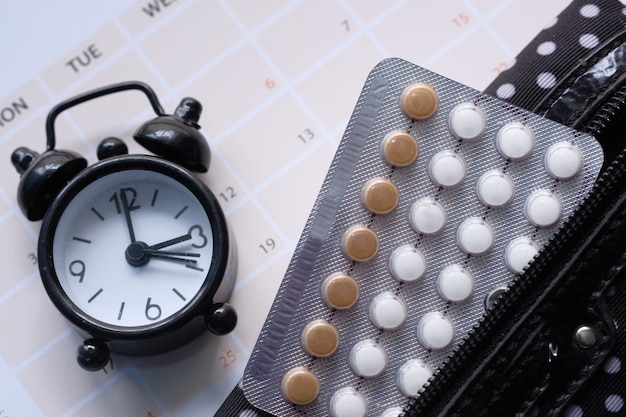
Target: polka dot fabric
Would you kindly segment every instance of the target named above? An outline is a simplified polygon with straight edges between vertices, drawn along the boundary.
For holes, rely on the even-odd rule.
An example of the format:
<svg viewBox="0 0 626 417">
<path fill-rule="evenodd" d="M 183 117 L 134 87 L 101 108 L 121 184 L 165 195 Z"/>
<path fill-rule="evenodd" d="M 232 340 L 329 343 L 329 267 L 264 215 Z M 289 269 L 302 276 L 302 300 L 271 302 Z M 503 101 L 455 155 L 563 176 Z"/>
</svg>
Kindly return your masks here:
<svg viewBox="0 0 626 417">
<path fill-rule="evenodd" d="M 518 106 L 542 114 L 542 103 L 550 103 L 549 95 L 558 94 L 560 89 L 566 87 L 574 65 L 587 60 L 591 61 L 594 54 L 623 30 L 626 23 L 626 6 L 617 0 L 576 0 L 557 17 L 550 21 L 538 35 L 516 58 L 508 70 L 502 72 L 485 91 Z"/>
</svg>

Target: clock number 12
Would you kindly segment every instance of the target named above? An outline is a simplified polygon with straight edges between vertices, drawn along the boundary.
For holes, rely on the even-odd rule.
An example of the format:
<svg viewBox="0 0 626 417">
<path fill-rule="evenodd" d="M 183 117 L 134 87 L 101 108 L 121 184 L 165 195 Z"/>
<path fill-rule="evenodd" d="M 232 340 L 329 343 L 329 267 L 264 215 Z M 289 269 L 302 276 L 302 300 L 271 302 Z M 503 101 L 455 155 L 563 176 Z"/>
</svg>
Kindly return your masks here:
<svg viewBox="0 0 626 417">
<path fill-rule="evenodd" d="M 121 188 L 118 193 L 113 194 L 109 200 L 109 201 L 114 202 L 116 209 L 117 213 L 120 214 L 123 212 L 121 203 L 125 203 L 129 206 L 124 208 L 128 209 L 126 210 L 132 211 L 141 207 L 135 204 L 137 197 L 137 191 L 133 188 Z"/>
</svg>

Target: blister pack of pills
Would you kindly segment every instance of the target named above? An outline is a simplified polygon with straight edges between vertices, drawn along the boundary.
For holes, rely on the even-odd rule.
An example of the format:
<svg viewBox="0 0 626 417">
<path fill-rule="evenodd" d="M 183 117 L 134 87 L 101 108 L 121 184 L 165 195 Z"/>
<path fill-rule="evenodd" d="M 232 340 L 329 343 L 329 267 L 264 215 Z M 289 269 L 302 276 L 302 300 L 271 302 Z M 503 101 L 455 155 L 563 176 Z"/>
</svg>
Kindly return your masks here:
<svg viewBox="0 0 626 417">
<path fill-rule="evenodd" d="M 602 149 L 592 137 L 533 114 L 400 59 L 387 59 L 378 64 L 368 77 L 246 369 L 243 386 L 246 397 L 253 405 L 279 416 L 328 415 L 335 417 L 398 416 L 410 397 L 415 396 L 485 313 L 486 308 L 520 273 L 589 192 L 602 166 Z"/>
</svg>

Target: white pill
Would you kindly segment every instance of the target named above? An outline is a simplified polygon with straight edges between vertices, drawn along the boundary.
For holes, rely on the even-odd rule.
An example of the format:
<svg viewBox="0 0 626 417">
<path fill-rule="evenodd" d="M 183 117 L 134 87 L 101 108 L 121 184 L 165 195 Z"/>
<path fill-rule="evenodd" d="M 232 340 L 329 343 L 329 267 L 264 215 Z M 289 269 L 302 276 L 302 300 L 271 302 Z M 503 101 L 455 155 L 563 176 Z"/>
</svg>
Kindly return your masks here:
<svg viewBox="0 0 626 417">
<path fill-rule="evenodd" d="M 412 397 L 418 394 L 419 391 L 426 385 L 433 374 L 432 369 L 422 361 L 417 359 L 411 359 L 406 362 L 399 368 L 397 376 L 397 385 L 401 392 L 408 397 Z"/>
<path fill-rule="evenodd" d="M 380 417 L 400 417 L 403 413 L 403 409 L 400 407 L 392 407 L 385 410 L 384 410 Z"/>
<path fill-rule="evenodd" d="M 523 272 L 524 269 L 539 252 L 538 246 L 528 237 L 520 237 L 511 241 L 507 246 L 505 250 L 505 263 L 511 271 L 518 274 Z"/>
<path fill-rule="evenodd" d="M 562 214 L 561 203 L 558 197 L 551 191 L 544 189 L 540 189 L 529 195 L 525 202 L 524 209 L 527 218 L 531 224 L 540 228 L 548 228 L 557 224 L 560 219 Z"/>
<path fill-rule="evenodd" d="M 437 279 L 437 288 L 441 296 L 446 300 L 455 303 L 459 303 L 468 299 L 472 294 L 474 290 L 475 282 L 474 276 L 470 271 L 459 265 L 449 265 L 441 271 Z"/>
<path fill-rule="evenodd" d="M 437 185 L 443 188 L 452 189 L 461 185 L 466 177 L 467 169 L 465 161 L 461 155 L 451 150 L 443 150 L 434 155 L 431 159 L 429 165 L 429 174 L 432 181 Z"/>
<path fill-rule="evenodd" d="M 439 233 L 444 227 L 447 221 L 447 216 L 445 210 L 441 204 L 428 196 L 415 202 L 412 206 L 409 213 L 409 221 L 413 229 L 418 232 L 427 235 L 431 235 Z"/>
<path fill-rule="evenodd" d="M 560 180 L 567 180 L 573 178 L 581 172 L 583 165 L 583 157 L 579 148 L 574 144 L 567 142 L 558 142 L 549 147 L 545 155 L 545 160 L 544 160 L 546 171 L 553 177 Z"/>
<path fill-rule="evenodd" d="M 427 265 L 425 257 L 421 251 L 411 245 L 404 245 L 395 249 L 391 255 L 389 265 L 392 276 L 398 280 L 407 283 L 416 281 L 423 277 L 427 269 Z"/>
<path fill-rule="evenodd" d="M 507 159 L 514 161 L 521 161 L 527 159 L 531 155 L 534 150 L 536 141 L 534 133 L 531 129 L 519 122 L 513 122 L 505 125 L 500 129 L 496 137 L 496 147 L 502 156 Z"/>
<path fill-rule="evenodd" d="M 481 218 L 477 217 L 472 217 L 463 221 L 457 229 L 456 239 L 459 246 L 464 252 L 470 255 L 480 256 L 485 254 L 491 250 L 494 244 L 495 239 L 493 230 L 487 222 Z"/>
<path fill-rule="evenodd" d="M 469 141 L 473 141 L 479 139 L 482 135 L 485 129 L 486 123 L 486 118 L 484 113 L 481 108 L 471 103 L 461 103 L 454 107 L 450 113 L 448 119 L 448 123 L 450 131 L 454 136 L 462 140 Z"/>
<path fill-rule="evenodd" d="M 384 348 L 373 340 L 369 339 L 365 339 L 355 344 L 350 353 L 350 364 L 354 372 L 359 376 L 367 378 L 373 378 L 383 373 L 387 367 L 388 359 L 387 354 Z"/>
<path fill-rule="evenodd" d="M 368 410 L 367 401 L 360 393 L 353 388 L 349 387 L 344 387 L 335 392 L 330 399 L 329 408 L 330 414 L 334 417 L 366 417 Z"/>
<path fill-rule="evenodd" d="M 403 300 L 391 292 L 383 292 L 375 297 L 370 304 L 369 310 L 370 318 L 375 326 L 384 330 L 395 330 L 402 326 L 406 320 L 407 316 L 407 307 Z"/>
<path fill-rule="evenodd" d="M 514 197 L 515 187 L 513 182 L 509 175 L 497 170 L 492 170 L 484 173 L 479 179 L 477 183 L 477 195 L 479 199 L 485 206 L 498 208 L 510 204 Z"/>
<path fill-rule="evenodd" d="M 453 325 L 447 317 L 438 312 L 432 312 L 424 315 L 418 324 L 417 331 L 417 337 L 421 344 L 426 348 L 432 350 L 440 350 L 446 348 L 451 344 L 454 338 L 455 332 Z"/>
</svg>

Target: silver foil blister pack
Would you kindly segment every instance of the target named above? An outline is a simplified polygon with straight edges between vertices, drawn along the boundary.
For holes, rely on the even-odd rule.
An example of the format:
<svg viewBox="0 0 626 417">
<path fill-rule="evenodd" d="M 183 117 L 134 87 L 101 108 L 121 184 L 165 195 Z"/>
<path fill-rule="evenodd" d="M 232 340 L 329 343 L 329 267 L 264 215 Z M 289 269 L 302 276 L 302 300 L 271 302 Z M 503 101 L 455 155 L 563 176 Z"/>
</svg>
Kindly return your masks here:
<svg viewBox="0 0 626 417">
<path fill-rule="evenodd" d="M 397 416 L 411 396 L 415 396 L 480 319 L 490 302 L 513 281 L 589 192 L 602 166 L 602 151 L 595 139 L 407 62 L 396 58 L 382 61 L 370 72 L 246 369 L 243 382 L 244 394 L 253 405 L 279 416 Z"/>
</svg>

